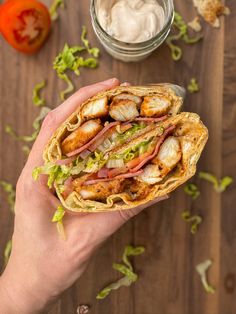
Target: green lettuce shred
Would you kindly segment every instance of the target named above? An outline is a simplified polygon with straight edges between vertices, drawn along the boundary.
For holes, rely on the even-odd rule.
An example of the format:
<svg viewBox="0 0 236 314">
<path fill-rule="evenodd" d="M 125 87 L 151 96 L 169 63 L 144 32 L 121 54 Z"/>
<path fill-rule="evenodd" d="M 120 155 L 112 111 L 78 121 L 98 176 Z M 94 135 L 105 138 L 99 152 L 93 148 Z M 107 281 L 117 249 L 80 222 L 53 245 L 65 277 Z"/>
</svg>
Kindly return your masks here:
<svg viewBox="0 0 236 314">
<path fill-rule="evenodd" d="M 65 211 L 63 207 L 64 206 L 59 205 L 57 208 L 57 209 L 53 216 L 52 221 L 53 223 L 57 223 L 57 229 L 60 236 L 64 239 L 66 239 L 65 231 L 63 223 L 63 219 L 65 215 Z"/>
<path fill-rule="evenodd" d="M 35 181 L 38 180 L 39 176 L 39 175 L 43 174 L 48 175 L 48 179 L 47 184 L 49 188 L 52 188 L 53 187 L 53 183 L 55 182 L 59 185 L 61 185 L 70 177 L 71 173 L 72 166 L 61 165 L 57 165 L 53 163 L 48 163 L 42 166 L 38 167 L 36 167 L 33 171 L 32 176 Z"/>
<path fill-rule="evenodd" d="M 51 15 L 51 20 L 55 21 L 56 19 L 57 21 L 58 15 L 58 11 L 59 7 L 63 8 L 64 10 L 65 6 L 64 0 L 53 0 L 53 1 L 49 9 L 50 17 Z"/>
<path fill-rule="evenodd" d="M 116 137 L 116 141 L 117 139 L 120 143 L 124 143 L 132 136 L 137 132 L 140 130 L 145 128 L 146 126 L 147 125 L 143 124 L 134 123 L 131 128 L 124 132 L 125 133 L 120 134 Z"/>
<path fill-rule="evenodd" d="M 191 183 L 188 183 L 188 184 L 184 186 L 184 192 L 188 195 L 194 200 L 198 198 L 200 194 L 200 192 L 198 188 L 195 184 Z"/>
<path fill-rule="evenodd" d="M 40 97 L 40 94 L 39 94 L 42 88 L 44 88 L 46 85 L 46 80 L 43 80 L 43 81 L 35 85 L 34 89 L 33 90 L 33 95 L 32 99 L 35 106 L 45 106 L 46 102 L 46 100 Z"/>
<path fill-rule="evenodd" d="M 7 201 L 9 205 L 12 212 L 14 213 L 14 209 L 16 193 L 15 189 L 12 184 L 6 181 L 0 180 L 0 186 L 2 186 L 3 190 L 7 193 L 8 197 L 7 195 Z"/>
<path fill-rule="evenodd" d="M 129 259 L 130 256 L 136 256 L 141 254 L 144 253 L 145 249 L 143 246 L 135 247 L 129 245 L 125 247 L 122 257 L 123 264 L 117 263 L 113 263 L 113 268 L 121 273 L 125 276 L 120 279 L 116 282 L 109 285 L 100 291 L 97 296 L 96 299 L 103 299 L 110 294 L 111 291 L 119 289 L 122 286 L 129 286 L 138 279 L 138 275 L 133 271 L 133 267 Z"/>
<path fill-rule="evenodd" d="M 175 10 L 174 16 L 174 20 L 173 25 L 177 31 L 177 34 L 172 35 L 167 38 L 166 42 L 171 51 L 171 55 L 173 60 L 176 61 L 180 60 L 182 56 L 182 49 L 177 45 L 173 43 L 180 40 L 181 40 L 185 42 L 187 44 L 193 44 L 197 42 L 202 39 L 203 35 L 199 35 L 194 37 L 189 37 L 188 32 L 188 26 L 181 15 L 177 12 Z"/>
<path fill-rule="evenodd" d="M 87 30 L 85 26 L 82 26 L 82 31 L 81 40 L 83 43 L 85 47 L 89 54 L 90 54 L 96 58 L 100 57 L 99 56 L 99 52 L 100 53 L 99 49 L 95 47 L 91 48 L 90 49 L 90 45 L 88 39 L 86 38 L 87 32 Z"/>
<path fill-rule="evenodd" d="M 221 179 L 216 179 L 218 178 L 214 175 L 210 173 L 206 172 L 200 172 L 199 174 L 199 178 L 203 179 L 213 184 L 213 186 L 216 192 L 221 193 L 225 191 L 226 190 L 228 186 L 230 186 L 233 182 L 234 181 L 232 177 L 226 176 Z"/>
<path fill-rule="evenodd" d="M 207 259 L 207 260 L 201 263 L 196 266 L 196 270 L 200 276 L 202 284 L 204 289 L 207 293 L 211 293 L 211 294 L 215 293 L 215 289 L 208 283 L 207 276 L 207 272 L 208 268 L 212 265 L 212 261 L 209 259 Z"/>
<path fill-rule="evenodd" d="M 42 121 L 45 117 L 51 110 L 51 109 L 45 106 L 43 107 L 42 107 L 40 112 L 38 116 L 33 122 L 33 128 L 34 130 L 32 134 L 30 135 L 18 135 L 10 125 L 6 125 L 5 128 L 5 132 L 11 136 L 16 140 L 26 142 L 33 142 L 36 138 L 40 130 L 41 123 Z"/>
<path fill-rule="evenodd" d="M 55 58 L 53 63 L 53 67 L 56 71 L 59 78 L 60 78 L 66 82 L 68 86 L 64 91 L 62 91 L 60 95 L 62 100 L 64 100 L 66 95 L 70 93 L 74 90 L 74 85 L 65 72 L 69 70 L 73 71 L 78 77 L 80 74 L 80 68 L 84 67 L 91 68 L 96 68 L 98 65 L 98 61 L 97 59 L 99 55 L 99 48 L 90 48 L 89 42 L 86 38 L 87 31 L 85 26 L 83 26 L 82 31 L 81 39 L 84 46 L 73 46 L 71 47 L 67 44 L 65 44 L 63 50 Z M 85 58 L 79 54 L 86 51 L 94 57 Z"/>
<path fill-rule="evenodd" d="M 185 211 L 183 212 L 182 213 L 182 218 L 187 222 L 191 223 L 191 233 L 194 234 L 198 231 L 199 224 L 202 222 L 202 217 L 198 215 L 191 216 L 190 212 L 189 211 Z"/>
<path fill-rule="evenodd" d="M 200 90 L 199 87 L 198 83 L 196 79 L 197 78 L 192 78 L 190 81 L 190 82 L 187 87 L 187 88 L 190 93 L 195 93 L 199 91 Z"/>
<path fill-rule="evenodd" d="M 12 240 L 9 240 L 6 245 L 4 251 L 4 265 L 6 266 L 9 260 L 12 249 Z"/>
<path fill-rule="evenodd" d="M 95 172 L 102 168 L 105 165 L 106 161 L 102 152 L 99 152 L 95 151 L 93 155 L 88 157 L 85 162 L 85 167 L 84 172 L 91 173 L 91 172 Z"/>
</svg>

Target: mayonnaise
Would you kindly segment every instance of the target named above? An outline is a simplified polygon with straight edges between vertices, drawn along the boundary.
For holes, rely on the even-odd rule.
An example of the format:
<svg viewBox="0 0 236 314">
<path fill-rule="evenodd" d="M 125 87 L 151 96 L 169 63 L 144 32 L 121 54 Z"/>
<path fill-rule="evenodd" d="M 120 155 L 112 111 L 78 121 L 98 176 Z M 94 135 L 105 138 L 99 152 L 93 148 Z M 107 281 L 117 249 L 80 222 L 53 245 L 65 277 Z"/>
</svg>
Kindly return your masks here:
<svg viewBox="0 0 236 314">
<path fill-rule="evenodd" d="M 123 42 L 132 43 L 136 43 L 143 42 L 153 37 L 163 28 L 165 19 L 164 11 L 160 4 L 158 4 L 157 0 L 97 0 L 97 15 L 99 23 L 106 32 L 114 38 Z"/>
</svg>

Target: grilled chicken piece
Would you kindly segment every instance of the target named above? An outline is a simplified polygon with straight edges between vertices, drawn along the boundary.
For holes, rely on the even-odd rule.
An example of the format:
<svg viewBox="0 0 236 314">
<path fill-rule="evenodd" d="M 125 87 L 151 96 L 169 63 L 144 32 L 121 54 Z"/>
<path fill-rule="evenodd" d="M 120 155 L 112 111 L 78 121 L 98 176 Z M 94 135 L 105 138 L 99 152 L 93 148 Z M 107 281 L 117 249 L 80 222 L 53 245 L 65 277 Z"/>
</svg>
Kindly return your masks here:
<svg viewBox="0 0 236 314">
<path fill-rule="evenodd" d="M 161 181 L 162 179 L 162 175 L 160 170 L 159 165 L 149 164 L 144 169 L 143 173 L 137 178 L 141 180 L 141 181 L 151 185 Z"/>
<path fill-rule="evenodd" d="M 182 155 L 179 140 L 175 137 L 171 136 L 166 139 L 162 145 L 158 154 L 152 161 L 152 164 L 147 165 L 144 169 L 144 172 L 137 178 L 143 182 L 150 184 L 154 184 L 160 182 L 177 164 L 180 160 Z"/>
<path fill-rule="evenodd" d="M 165 168 L 172 169 L 176 166 L 176 164 L 180 161 L 182 153 L 181 152 L 180 142 L 179 142 L 178 138 L 177 138 L 173 136 L 169 136 L 164 142 L 161 146 L 158 155 L 151 161 L 155 164 L 159 164 Z"/>
<path fill-rule="evenodd" d="M 130 100 L 134 102 L 139 106 L 142 102 L 142 98 L 138 96 L 131 94 L 126 93 L 122 93 L 122 94 L 117 95 L 114 97 L 113 98 L 114 103 L 115 101 L 124 100 Z"/>
<path fill-rule="evenodd" d="M 108 115 L 108 99 L 107 97 L 103 97 L 103 98 L 92 101 L 86 104 L 82 109 L 82 117 L 86 118 L 87 119 L 104 117 L 104 116 Z"/>
<path fill-rule="evenodd" d="M 126 121 L 131 120 L 139 116 L 139 113 L 137 109 L 137 104 L 133 101 L 123 99 L 125 100 L 114 101 L 111 103 L 109 113 L 112 118 L 118 121 Z"/>
<path fill-rule="evenodd" d="M 116 179 L 111 181 L 105 182 L 100 182 L 90 185 L 82 185 L 81 187 L 81 182 L 76 182 L 76 178 L 73 182 L 73 185 L 76 191 L 80 194 L 83 199 L 88 200 L 99 200 L 103 201 L 104 200 L 109 196 L 113 194 L 117 194 L 122 192 L 123 190 L 123 183 L 124 179 Z"/>
<path fill-rule="evenodd" d="M 62 143 L 61 148 L 62 146 L 62 154 L 66 154 L 75 150 L 81 147 L 93 138 L 103 127 L 100 120 L 96 119 L 97 120 L 90 120 L 84 123 L 77 129 L 67 136 Z"/>
<path fill-rule="evenodd" d="M 169 110 L 171 105 L 171 101 L 169 99 L 165 98 L 161 98 L 157 96 L 147 96 L 143 98 L 145 99 L 141 105 L 141 116 L 152 117 L 157 117 L 162 116 L 168 113 Z"/>
<path fill-rule="evenodd" d="M 146 183 L 138 181 L 139 180 L 134 179 L 132 180 L 131 180 L 127 183 L 126 184 L 129 190 L 133 195 L 133 196 L 136 200 L 138 199 L 142 199 L 146 197 L 150 191 L 150 187 Z"/>
</svg>

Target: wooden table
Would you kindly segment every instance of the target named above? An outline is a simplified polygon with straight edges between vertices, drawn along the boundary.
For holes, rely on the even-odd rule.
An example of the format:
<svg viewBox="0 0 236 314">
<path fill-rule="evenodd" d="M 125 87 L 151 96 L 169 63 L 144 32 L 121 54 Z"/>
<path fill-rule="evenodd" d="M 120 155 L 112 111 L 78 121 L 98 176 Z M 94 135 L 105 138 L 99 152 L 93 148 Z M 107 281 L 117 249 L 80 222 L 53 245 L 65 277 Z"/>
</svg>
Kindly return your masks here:
<svg viewBox="0 0 236 314">
<path fill-rule="evenodd" d="M 88 269 L 76 284 L 64 294 L 49 314 L 74 314 L 79 304 L 91 304 L 91 313 L 98 314 L 236 314 L 236 210 L 235 183 L 224 194 L 217 194 L 209 183 L 196 181 L 201 190 L 201 196 L 194 202 L 179 188 L 168 200 L 150 208 L 128 223 L 106 242 L 93 259 Z M 235 31 L 236 3 L 232 0 L 227 3 L 231 9 L 231 15 L 221 22 L 221 28 L 217 31 L 204 23 L 204 41 L 192 46 L 184 46 L 184 58 L 179 62 L 172 61 L 168 48 L 164 45 L 143 62 L 135 64 L 125 64 L 114 60 L 101 48 L 100 67 L 96 70 L 82 70 L 82 75 L 75 79 L 77 87 L 114 76 L 137 85 L 154 82 L 172 82 L 186 86 L 192 77 L 197 77 L 201 90 L 198 94 L 188 95 L 185 101 L 184 110 L 199 113 L 209 129 L 210 139 L 199 163 L 198 170 L 210 171 L 218 176 L 229 175 L 235 177 L 236 141 L 236 47 Z M 1 156 L 0 167 L 0 177 L 15 183 L 25 161 L 25 156 L 21 149 L 21 143 L 16 142 L 4 133 L 4 127 L 6 123 L 12 124 L 20 134 L 30 134 L 33 119 L 38 113 L 38 109 L 32 105 L 32 90 L 35 84 L 47 77 L 48 85 L 45 91 L 47 102 L 53 108 L 60 103 L 59 92 L 63 87 L 52 68 L 53 59 L 66 43 L 79 44 L 82 24 L 89 28 L 89 37 L 92 43 L 100 47 L 91 27 L 88 1 L 84 0 L 76 1 L 68 0 L 66 10 L 60 12 L 60 18 L 53 26 L 53 30 L 47 43 L 38 54 L 30 57 L 19 54 L 11 48 L 1 39 L 0 60 L 0 116 L 1 120 L 0 145 Z M 143 245 L 147 248 L 145 254 L 134 259 L 135 268 L 141 278 L 129 288 L 123 288 L 113 293 L 103 301 L 96 301 L 95 297 L 98 291 L 108 283 L 118 278 L 117 273 L 111 269 L 112 262 L 120 260 L 123 249 L 126 244 Z M 13 217 L 9 212 L 5 196 L 1 191 L 0 246 L 2 252 L 6 242 L 11 236 L 13 225 Z M 216 289 L 215 295 L 207 295 L 202 287 L 194 266 L 210 257 L 214 261 L 209 273 L 209 279 Z M 190 234 L 190 226 L 181 219 L 181 211 L 190 209 L 195 213 L 200 214 L 205 218 L 196 236 Z M 176 1 L 176 7 L 188 21 L 197 15 L 190 1 Z M 0 261 L 3 266 L 2 255 Z"/>
</svg>

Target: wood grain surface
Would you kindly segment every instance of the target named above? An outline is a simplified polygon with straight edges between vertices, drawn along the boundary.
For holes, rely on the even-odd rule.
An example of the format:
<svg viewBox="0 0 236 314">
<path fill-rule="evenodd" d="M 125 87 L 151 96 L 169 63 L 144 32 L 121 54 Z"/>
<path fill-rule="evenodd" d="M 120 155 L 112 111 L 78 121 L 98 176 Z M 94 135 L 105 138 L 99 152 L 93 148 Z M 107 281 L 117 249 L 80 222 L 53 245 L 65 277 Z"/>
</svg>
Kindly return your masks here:
<svg viewBox="0 0 236 314">
<path fill-rule="evenodd" d="M 170 199 L 148 209 L 130 221 L 106 242 L 93 258 L 87 270 L 74 286 L 64 293 L 49 314 L 75 314 L 79 304 L 90 304 L 90 314 L 236 314 L 236 202 L 235 183 L 224 194 L 217 194 L 209 183 L 195 179 L 201 190 L 201 195 L 197 201 L 192 201 L 180 188 L 171 195 Z M 219 177 L 226 175 L 236 177 L 236 15 L 236 2 L 231 0 L 227 3 L 232 13 L 226 18 L 221 20 L 221 28 L 216 30 L 203 23 L 205 40 L 192 46 L 183 45 L 184 54 L 182 60 L 176 63 L 171 58 L 168 48 L 164 45 L 142 63 L 126 64 L 112 59 L 100 46 L 91 27 L 88 0 L 73 1 L 67 0 L 66 10 L 60 12 L 60 19 L 54 23 L 49 40 L 40 52 L 33 56 L 25 56 L 16 52 L 1 39 L 0 44 L 0 117 L 1 121 L 0 142 L 0 177 L 15 184 L 25 161 L 25 156 L 21 149 L 22 144 L 13 140 L 3 131 L 6 123 L 13 125 L 20 134 L 30 134 L 33 119 L 38 115 L 38 109 L 32 105 L 32 88 L 46 77 L 48 84 L 44 92 L 48 104 L 52 109 L 60 103 L 59 92 L 63 87 L 52 68 L 53 59 L 63 47 L 66 42 L 71 45 L 79 44 L 82 25 L 87 25 L 89 32 L 89 38 L 93 44 L 101 48 L 100 67 L 95 70 L 82 70 L 80 78 L 73 77 L 76 88 L 115 76 L 121 80 L 136 84 L 159 82 L 172 82 L 186 87 L 191 77 L 197 77 L 201 89 L 199 93 L 187 95 L 184 106 L 185 110 L 199 113 L 209 129 L 210 138 L 199 163 L 198 170 L 211 171 Z M 95 300 L 96 295 L 101 288 L 119 277 L 111 266 L 114 261 L 119 261 L 125 244 L 142 245 L 146 246 L 146 252 L 133 261 L 140 278 L 135 284 L 128 288 L 121 288 L 102 301 Z M 1 190 L 0 235 L 0 252 L 3 252 L 6 242 L 11 236 L 13 228 L 13 218 L 8 209 L 5 195 Z M 210 257 L 214 261 L 209 273 L 209 280 L 216 289 L 216 294 L 205 294 L 194 266 Z M 181 212 L 188 209 L 203 216 L 204 220 L 195 236 L 191 235 L 189 226 L 181 218 Z M 189 21 L 197 14 L 190 0 L 186 1 L 177 0 L 176 9 Z M 3 258 L 1 253 L 0 263 L 3 267 Z M 50 4 L 49 0 L 44 2 Z"/>
</svg>

